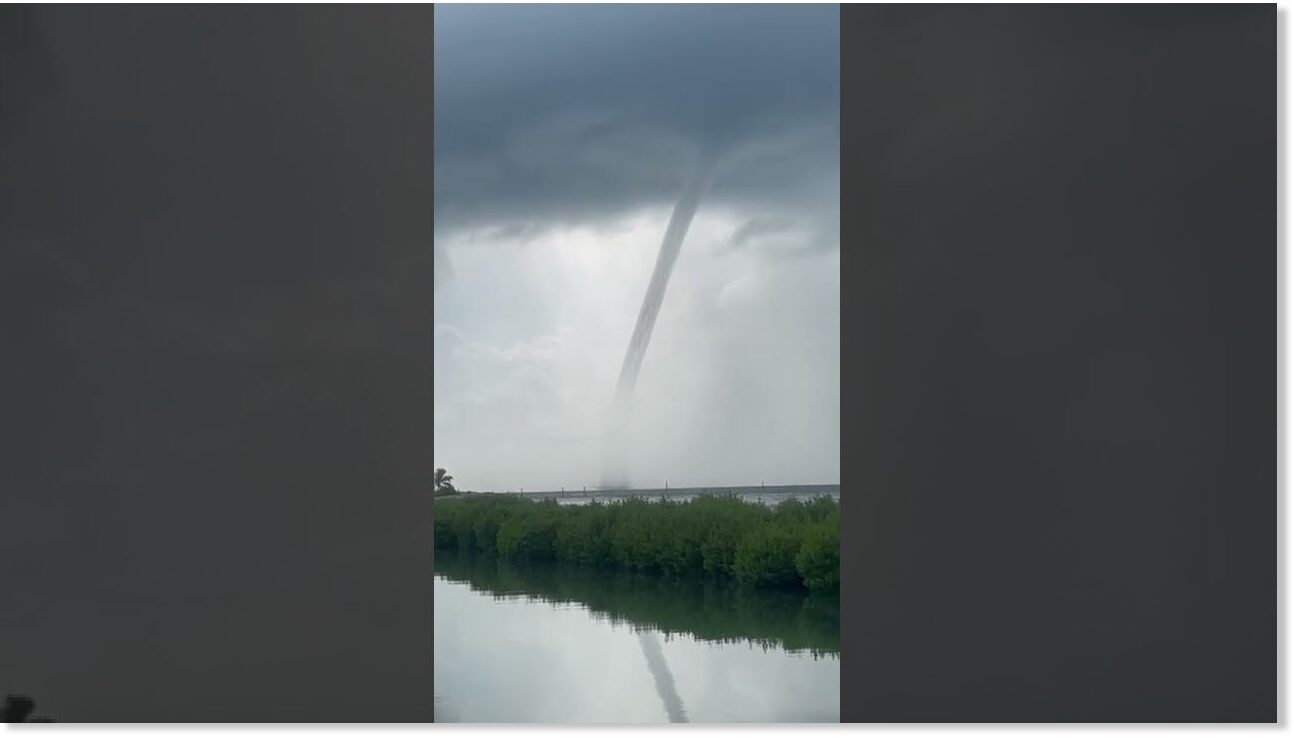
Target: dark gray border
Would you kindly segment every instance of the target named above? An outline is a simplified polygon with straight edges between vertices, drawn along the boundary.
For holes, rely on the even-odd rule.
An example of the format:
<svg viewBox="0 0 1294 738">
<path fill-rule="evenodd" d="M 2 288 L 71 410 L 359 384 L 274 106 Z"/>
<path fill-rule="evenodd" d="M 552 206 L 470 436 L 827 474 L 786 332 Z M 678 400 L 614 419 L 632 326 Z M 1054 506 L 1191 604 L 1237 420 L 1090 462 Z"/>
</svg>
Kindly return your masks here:
<svg viewBox="0 0 1294 738">
<path fill-rule="evenodd" d="M 1276 720 L 1276 410 L 1275 6 L 848 6 L 842 9 L 843 608 L 842 717 L 866 722 L 1272 721 Z"/>
<path fill-rule="evenodd" d="M 0 692 L 28 692 L 40 714 L 65 722 L 430 722 L 432 718 L 431 436 L 433 80 L 431 6 L 60 6 L 0 7 L 0 581 Z"/>
</svg>

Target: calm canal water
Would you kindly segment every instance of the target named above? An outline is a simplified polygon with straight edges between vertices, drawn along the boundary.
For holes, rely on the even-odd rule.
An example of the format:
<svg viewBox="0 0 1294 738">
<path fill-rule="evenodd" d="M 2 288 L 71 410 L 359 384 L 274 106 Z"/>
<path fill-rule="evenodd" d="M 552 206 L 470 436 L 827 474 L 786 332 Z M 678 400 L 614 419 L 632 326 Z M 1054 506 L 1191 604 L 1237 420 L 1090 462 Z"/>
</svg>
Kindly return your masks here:
<svg viewBox="0 0 1294 738">
<path fill-rule="evenodd" d="M 439 722 L 624 723 L 689 722 L 834 722 L 839 720 L 839 599 L 780 591 L 767 592 L 697 581 L 664 581 L 659 578 L 597 572 L 559 565 L 518 567 L 483 557 L 437 552 L 435 586 L 435 719 Z"/>
</svg>

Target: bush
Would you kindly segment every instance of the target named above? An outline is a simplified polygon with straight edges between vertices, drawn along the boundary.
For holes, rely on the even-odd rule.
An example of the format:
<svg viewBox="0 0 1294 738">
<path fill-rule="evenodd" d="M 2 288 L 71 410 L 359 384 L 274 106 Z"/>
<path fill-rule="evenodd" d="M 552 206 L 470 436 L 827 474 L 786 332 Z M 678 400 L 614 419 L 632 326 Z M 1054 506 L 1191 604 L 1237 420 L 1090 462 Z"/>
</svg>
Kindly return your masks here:
<svg viewBox="0 0 1294 738">
<path fill-rule="evenodd" d="M 605 533 L 605 511 L 601 503 L 594 502 L 588 505 L 571 507 L 570 512 L 557 517 L 554 545 L 554 556 L 559 560 L 594 566 L 609 566 L 612 561 L 610 545 Z"/>
<path fill-rule="evenodd" d="M 788 529 L 775 525 L 767 525 L 746 534 L 739 543 L 735 552 L 734 573 L 739 582 L 759 586 L 784 586 L 800 582 L 799 574 L 796 569 L 795 559 L 801 545 L 800 530 Z"/>
<path fill-rule="evenodd" d="M 774 509 L 732 497 L 701 496 L 686 502 L 628 499 L 608 504 L 596 503 L 580 506 L 560 506 L 551 501 L 537 502 L 515 496 L 470 494 L 436 503 L 435 544 L 438 548 L 480 552 L 518 561 L 560 561 L 611 569 L 674 576 L 703 576 L 761 587 L 804 587 L 821 590 L 839 587 L 838 503 L 829 496 L 807 502 L 789 501 Z"/>
<path fill-rule="evenodd" d="M 702 569 L 707 574 L 731 577 L 736 575 L 734 565 L 737 546 L 741 539 L 741 530 L 733 527 L 717 526 L 711 529 L 701 545 Z"/>
<path fill-rule="evenodd" d="M 795 557 L 795 567 L 804 585 L 811 590 L 827 590 L 838 589 L 840 581 L 839 568 L 839 528 L 838 515 L 810 526 L 807 530 L 799 551 Z"/>
<path fill-rule="evenodd" d="M 500 556 L 513 559 L 534 561 L 553 560 L 555 556 L 556 521 L 552 518 L 538 517 L 512 517 L 500 524 L 497 535 L 497 551 Z"/>
<path fill-rule="evenodd" d="M 438 518 L 435 522 L 433 531 L 434 539 L 434 544 L 436 548 L 446 548 L 457 547 L 457 537 L 453 528 L 449 522 Z"/>
</svg>

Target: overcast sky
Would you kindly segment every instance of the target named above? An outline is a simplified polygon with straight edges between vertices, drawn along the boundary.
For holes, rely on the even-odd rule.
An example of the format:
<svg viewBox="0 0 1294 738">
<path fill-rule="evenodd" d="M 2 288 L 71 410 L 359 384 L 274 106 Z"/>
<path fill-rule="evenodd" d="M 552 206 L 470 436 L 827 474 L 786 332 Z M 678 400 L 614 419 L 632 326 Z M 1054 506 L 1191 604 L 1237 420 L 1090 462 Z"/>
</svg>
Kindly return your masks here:
<svg viewBox="0 0 1294 738">
<path fill-rule="evenodd" d="M 673 204 L 704 150 L 717 152 L 719 165 L 712 189 L 703 197 L 670 282 L 635 392 L 628 463 L 634 486 L 839 482 L 838 9 L 834 6 L 500 6 L 437 6 L 435 50 L 435 462 L 452 472 L 461 488 L 483 490 L 547 489 L 598 485 L 616 379 Z"/>
</svg>

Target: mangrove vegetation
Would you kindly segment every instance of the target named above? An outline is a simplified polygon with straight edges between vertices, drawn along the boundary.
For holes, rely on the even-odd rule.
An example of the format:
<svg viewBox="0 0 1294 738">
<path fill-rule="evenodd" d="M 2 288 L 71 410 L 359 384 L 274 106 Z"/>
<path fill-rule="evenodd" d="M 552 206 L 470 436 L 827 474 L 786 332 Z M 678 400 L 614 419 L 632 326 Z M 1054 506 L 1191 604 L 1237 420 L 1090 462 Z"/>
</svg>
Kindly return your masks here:
<svg viewBox="0 0 1294 738">
<path fill-rule="evenodd" d="M 839 586 L 839 509 L 837 500 L 826 496 L 809 501 L 787 500 L 774 508 L 728 496 L 699 496 L 687 501 L 629 499 L 612 502 L 562 506 L 554 501 L 537 501 L 505 495 L 460 495 L 436 504 L 434 536 L 437 549 L 483 554 L 511 562 L 559 562 L 595 568 L 670 577 L 700 577 L 760 588 L 805 589 L 816 592 L 835 591 Z"/>
</svg>

